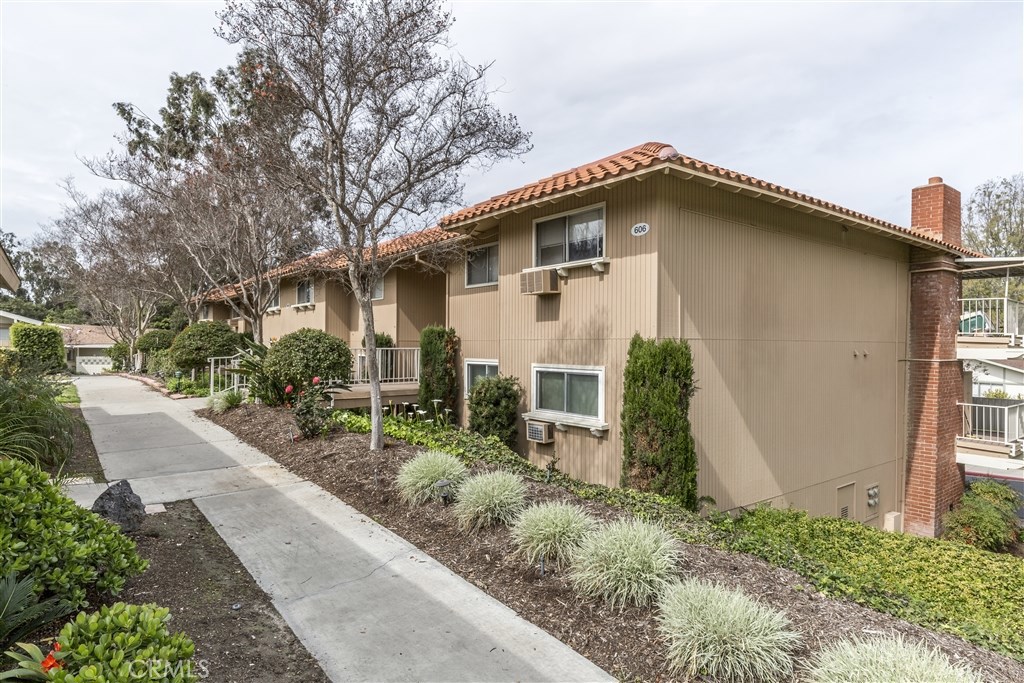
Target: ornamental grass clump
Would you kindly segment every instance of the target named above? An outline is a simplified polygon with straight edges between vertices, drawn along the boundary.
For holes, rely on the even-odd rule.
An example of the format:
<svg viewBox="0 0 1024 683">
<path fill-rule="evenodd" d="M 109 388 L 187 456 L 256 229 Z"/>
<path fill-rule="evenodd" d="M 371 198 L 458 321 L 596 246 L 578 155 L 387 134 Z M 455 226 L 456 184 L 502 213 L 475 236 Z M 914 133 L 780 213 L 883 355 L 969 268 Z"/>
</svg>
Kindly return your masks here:
<svg viewBox="0 0 1024 683">
<path fill-rule="evenodd" d="M 815 683 L 916 683 L 922 681 L 941 683 L 979 683 L 983 680 L 966 666 L 952 664 L 944 654 L 923 644 L 903 641 L 901 634 L 894 637 L 884 637 L 840 642 L 822 650 L 812 659 L 809 680 Z"/>
<path fill-rule="evenodd" d="M 583 538 L 578 548 L 571 554 L 569 578 L 575 589 L 583 595 L 604 599 L 613 606 L 637 605 L 642 606 L 652 604 L 665 589 L 676 572 L 676 566 L 681 554 L 678 542 L 665 528 L 652 523 L 633 519 L 613 521 Z"/>
<path fill-rule="evenodd" d="M 208 405 L 213 412 L 217 414 L 222 414 L 230 409 L 240 405 L 245 401 L 243 396 L 238 390 L 227 390 L 215 394 L 208 399 Z"/>
<path fill-rule="evenodd" d="M 519 553 L 529 562 L 536 563 L 542 560 L 558 563 L 566 559 L 580 544 L 583 539 L 597 527 L 597 520 L 579 506 L 561 502 L 547 502 L 532 506 L 524 510 L 516 521 L 512 529 L 512 536 L 519 549 Z"/>
<path fill-rule="evenodd" d="M 448 480 L 451 490 L 457 490 L 467 475 L 467 469 L 458 458 L 453 455 L 439 451 L 427 451 L 406 462 L 399 470 L 397 483 L 402 501 L 412 505 L 420 505 L 432 500 L 440 499 L 442 491 L 434 485 L 439 481 Z"/>
<path fill-rule="evenodd" d="M 660 630 L 668 642 L 668 658 L 670 666 L 690 678 L 702 676 L 721 681 L 764 681 L 789 680 L 793 670 L 792 650 L 800 640 L 799 634 L 790 630 L 790 622 L 782 613 L 760 604 L 739 592 L 726 589 L 709 582 L 691 579 L 669 585 L 659 602 Z"/>
<path fill-rule="evenodd" d="M 525 507 L 526 485 L 518 475 L 502 471 L 496 471 L 473 476 L 466 480 L 459 489 L 454 511 L 460 525 L 464 530 L 473 531 L 499 524 L 511 524 Z"/>
</svg>

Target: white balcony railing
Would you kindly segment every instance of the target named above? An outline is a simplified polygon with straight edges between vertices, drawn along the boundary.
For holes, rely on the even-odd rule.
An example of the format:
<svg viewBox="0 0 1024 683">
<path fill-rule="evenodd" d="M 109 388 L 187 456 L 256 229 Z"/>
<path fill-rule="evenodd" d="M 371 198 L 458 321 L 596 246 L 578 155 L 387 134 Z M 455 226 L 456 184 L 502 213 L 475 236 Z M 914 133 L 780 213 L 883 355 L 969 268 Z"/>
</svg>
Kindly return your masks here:
<svg viewBox="0 0 1024 683">
<path fill-rule="evenodd" d="M 973 403 L 959 403 L 962 413 L 961 437 L 1008 445 L 1012 445 L 1024 438 L 1024 403 L 1004 405 Z"/>
<path fill-rule="evenodd" d="M 983 336 L 996 335 L 1010 336 L 1016 340 L 1024 336 L 1024 303 L 1006 297 L 1002 298 L 969 298 L 961 299 L 961 316 L 959 326 L 959 334 Z"/>
<path fill-rule="evenodd" d="M 420 348 L 377 348 L 377 359 L 380 379 L 381 383 L 414 383 L 419 381 L 420 373 Z M 367 355 L 365 350 L 359 350 L 354 354 L 352 371 L 349 381 L 352 385 L 369 383 Z"/>
<path fill-rule="evenodd" d="M 239 353 L 231 356 L 209 358 L 209 368 L 210 394 L 228 390 L 241 391 L 247 389 L 248 377 L 238 372 L 239 362 L 243 354 Z"/>
</svg>

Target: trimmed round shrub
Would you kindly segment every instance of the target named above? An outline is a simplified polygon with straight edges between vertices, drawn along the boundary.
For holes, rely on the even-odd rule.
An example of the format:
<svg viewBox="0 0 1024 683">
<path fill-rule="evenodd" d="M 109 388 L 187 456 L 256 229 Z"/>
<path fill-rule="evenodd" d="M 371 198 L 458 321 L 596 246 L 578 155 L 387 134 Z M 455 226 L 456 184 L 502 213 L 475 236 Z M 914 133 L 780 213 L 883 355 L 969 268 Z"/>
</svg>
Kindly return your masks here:
<svg viewBox="0 0 1024 683">
<path fill-rule="evenodd" d="M 63 370 L 66 366 L 64 345 L 62 331 L 57 327 L 49 325 L 35 325 L 27 323 L 17 322 L 10 327 L 10 339 L 11 345 L 18 353 L 23 364 L 28 364 L 44 372 L 55 372 Z"/>
<path fill-rule="evenodd" d="M 170 357 L 175 366 L 183 371 L 206 368 L 209 363 L 209 358 L 231 356 L 237 353 L 242 343 L 239 335 L 224 321 L 201 321 L 188 326 L 175 337 L 170 350 Z"/>
<path fill-rule="evenodd" d="M 404 463 L 398 472 L 397 483 L 401 497 L 407 504 L 418 505 L 440 498 L 440 491 L 433 485 L 441 480 L 449 480 L 453 491 L 458 490 L 467 475 L 466 467 L 456 456 L 440 451 L 427 451 Z"/>
<path fill-rule="evenodd" d="M 112 360 L 112 370 L 117 371 L 125 370 L 129 365 L 129 361 L 132 355 L 131 350 L 128 344 L 122 341 L 117 341 L 111 347 L 107 348 L 104 353 Z"/>
<path fill-rule="evenodd" d="M 499 524 L 511 524 L 525 507 L 526 486 L 520 476 L 505 471 L 495 471 L 472 476 L 460 486 L 454 510 L 457 519 L 464 530 L 474 531 Z"/>
<path fill-rule="evenodd" d="M 469 412 L 469 429 L 485 437 L 494 436 L 513 450 L 517 448 L 518 426 L 518 409 L 524 392 L 518 378 L 507 376 L 481 378 L 474 383 L 470 392 L 468 404 Z"/>
<path fill-rule="evenodd" d="M 546 502 L 529 507 L 522 512 L 512 528 L 512 537 L 525 559 L 533 564 L 543 559 L 556 563 L 570 556 L 571 552 L 578 548 L 582 540 L 597 527 L 597 520 L 579 506 L 561 502 Z"/>
<path fill-rule="evenodd" d="M 157 351 L 165 350 L 170 348 L 176 336 L 175 332 L 171 330 L 155 329 L 151 329 L 139 337 L 136 343 L 136 347 L 140 352 L 148 354 Z"/>
<path fill-rule="evenodd" d="M 116 595 L 123 587 L 127 579 L 142 573 L 148 564 L 137 553 L 135 543 L 121 532 L 118 526 L 81 507 L 63 494 L 58 486 L 44 473 L 34 467 L 16 460 L 0 460 L 0 566 L 24 576 L 32 575 L 43 598 L 52 596 L 66 600 L 77 607 L 85 604 L 87 591 L 93 588 Z"/>
<path fill-rule="evenodd" d="M 130 605 L 118 602 L 90 614 L 82 612 L 62 628 L 57 640 L 64 655 L 61 661 L 62 669 L 55 680 L 82 680 L 130 681 L 141 678 L 147 680 L 164 680 L 176 683 L 193 683 L 201 678 L 200 666 L 192 661 L 195 650 L 194 642 L 184 633 L 171 634 L 168 625 L 172 618 L 168 609 L 154 604 Z"/>
<path fill-rule="evenodd" d="M 348 345 L 344 341 L 325 332 L 309 328 L 303 328 L 297 331 L 283 336 L 268 349 L 263 364 L 264 371 L 278 382 L 293 385 L 296 389 L 311 384 L 313 377 L 319 377 L 326 382 L 336 380 L 345 382 L 349 380 L 352 363 L 352 355 Z"/>
<path fill-rule="evenodd" d="M 800 641 L 800 635 L 790 629 L 790 622 L 784 614 L 757 602 L 740 592 L 726 589 L 709 582 L 693 579 L 671 584 L 659 600 L 659 627 L 668 644 L 668 660 L 671 667 L 689 678 L 704 676 L 717 681 L 772 681 L 789 678 L 793 670 L 792 651 Z"/>
<path fill-rule="evenodd" d="M 918 683 L 923 681 L 949 683 L 979 683 L 983 680 L 966 666 L 954 666 L 944 654 L 923 644 L 903 641 L 901 634 L 894 637 L 876 638 L 841 642 L 827 647 L 815 655 L 811 663 L 809 678 L 813 683 Z"/>
<path fill-rule="evenodd" d="M 668 531 L 659 525 L 634 519 L 614 521 L 583 538 L 577 550 L 571 554 L 569 579 L 577 591 L 584 595 L 603 599 L 613 606 L 637 605 L 642 606 L 652 604 L 664 590 L 675 573 L 680 554 L 678 542 Z"/>
</svg>

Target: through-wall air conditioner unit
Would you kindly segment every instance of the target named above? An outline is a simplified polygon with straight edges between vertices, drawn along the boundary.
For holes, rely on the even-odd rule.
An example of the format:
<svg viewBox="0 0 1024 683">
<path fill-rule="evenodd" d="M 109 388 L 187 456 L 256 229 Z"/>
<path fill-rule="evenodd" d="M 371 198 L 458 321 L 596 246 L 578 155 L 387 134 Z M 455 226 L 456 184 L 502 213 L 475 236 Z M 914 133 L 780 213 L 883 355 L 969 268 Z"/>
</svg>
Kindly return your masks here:
<svg viewBox="0 0 1024 683">
<path fill-rule="evenodd" d="M 560 291 L 560 280 L 555 270 L 529 270 L 520 273 L 520 294 L 541 295 L 558 294 Z"/>
<path fill-rule="evenodd" d="M 554 425 L 550 423 L 533 421 L 527 421 L 526 424 L 527 441 L 543 444 L 553 443 L 554 439 Z"/>
</svg>

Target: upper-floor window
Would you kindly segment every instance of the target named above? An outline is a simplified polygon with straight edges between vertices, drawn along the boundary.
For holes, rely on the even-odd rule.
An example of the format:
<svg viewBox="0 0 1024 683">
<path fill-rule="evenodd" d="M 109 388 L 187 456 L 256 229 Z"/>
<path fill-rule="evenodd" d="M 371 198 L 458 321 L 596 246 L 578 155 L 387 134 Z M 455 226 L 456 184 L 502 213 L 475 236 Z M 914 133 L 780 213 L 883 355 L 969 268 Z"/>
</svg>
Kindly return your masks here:
<svg viewBox="0 0 1024 683">
<path fill-rule="evenodd" d="M 600 420 L 604 420 L 604 369 L 599 367 L 534 365 L 533 392 L 533 410 L 561 413 Z"/>
<path fill-rule="evenodd" d="M 379 279 L 375 281 L 371 299 L 372 301 L 376 301 L 383 300 L 384 296 L 384 278 L 380 277 Z"/>
<path fill-rule="evenodd" d="M 269 304 L 269 309 L 273 309 L 280 308 L 280 288 L 275 286 L 272 291 Z"/>
<path fill-rule="evenodd" d="M 494 377 L 498 375 L 498 360 L 491 360 L 467 359 L 465 362 L 465 371 L 464 375 L 465 387 L 465 394 L 467 398 L 474 384 L 481 379 L 487 377 Z"/>
<path fill-rule="evenodd" d="M 296 286 L 296 305 L 300 305 L 313 303 L 314 295 L 314 290 L 313 281 L 310 279 L 306 279 L 298 282 Z"/>
<path fill-rule="evenodd" d="M 210 320 L 210 307 L 208 304 L 204 304 L 201 309 L 200 314 L 200 319 L 205 320 Z"/>
<path fill-rule="evenodd" d="M 570 262 L 601 258 L 604 254 L 604 206 L 599 206 L 536 221 L 535 226 L 535 266 L 552 266 Z"/>
<path fill-rule="evenodd" d="M 467 253 L 466 268 L 466 286 L 471 287 L 497 284 L 498 280 L 498 247 L 496 243 L 479 247 L 471 250 Z"/>
</svg>

